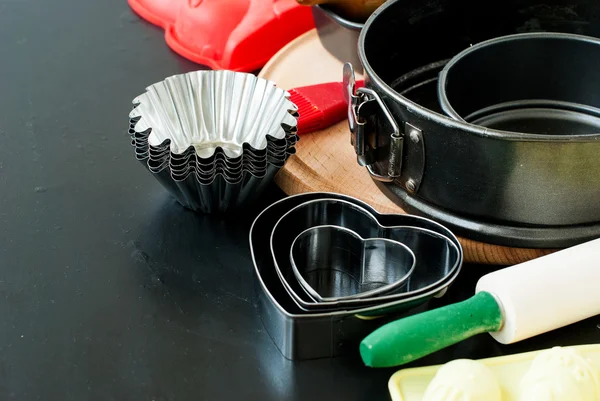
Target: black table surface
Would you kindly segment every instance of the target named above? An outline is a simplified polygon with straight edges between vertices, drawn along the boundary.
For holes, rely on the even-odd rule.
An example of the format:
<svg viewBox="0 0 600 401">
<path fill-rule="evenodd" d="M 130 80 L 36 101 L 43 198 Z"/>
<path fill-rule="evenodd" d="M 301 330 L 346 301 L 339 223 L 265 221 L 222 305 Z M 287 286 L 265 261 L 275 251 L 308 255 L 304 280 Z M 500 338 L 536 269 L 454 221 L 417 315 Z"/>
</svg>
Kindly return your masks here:
<svg viewBox="0 0 600 401">
<path fill-rule="evenodd" d="M 253 271 L 247 237 L 250 224 L 260 210 L 283 195 L 274 185 L 256 207 L 225 219 L 198 215 L 181 208 L 135 159 L 125 131 L 131 102 L 146 86 L 174 74 L 200 68 L 172 53 L 163 41 L 163 32 L 134 15 L 124 0 L 56 0 L 52 1 L 2 0 L 0 6 L 0 400 L 211 400 L 250 399 L 273 400 L 388 400 L 387 381 L 395 369 L 370 369 L 363 366 L 358 356 L 298 362 L 285 361 L 265 331 L 254 304 Z M 409 366 L 446 362 L 454 358 L 479 358 L 554 346 L 600 341 L 600 318 L 594 318 L 512 346 L 501 346 L 485 333 L 414 363 Z M 465 266 L 458 280 L 443 299 L 430 302 L 429 308 L 471 297 L 477 278 L 491 269 L 484 266 Z"/>
</svg>

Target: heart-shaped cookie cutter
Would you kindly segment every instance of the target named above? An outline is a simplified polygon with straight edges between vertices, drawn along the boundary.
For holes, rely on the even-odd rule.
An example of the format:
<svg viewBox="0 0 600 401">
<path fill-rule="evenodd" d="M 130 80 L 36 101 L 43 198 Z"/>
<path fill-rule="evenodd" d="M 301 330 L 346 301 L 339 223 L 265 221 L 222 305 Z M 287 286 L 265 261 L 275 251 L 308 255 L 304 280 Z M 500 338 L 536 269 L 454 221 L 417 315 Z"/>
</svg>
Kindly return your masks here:
<svg viewBox="0 0 600 401">
<path fill-rule="evenodd" d="M 459 269 L 462 263 L 462 251 L 452 239 L 454 235 L 446 228 L 426 218 L 408 215 L 383 215 L 369 212 L 366 207 L 361 207 L 364 203 L 357 200 L 350 201 L 330 198 L 322 198 L 305 202 L 291 209 L 281 217 L 273 227 L 270 240 L 272 257 L 277 274 L 289 295 L 299 308 L 305 311 L 332 311 L 351 308 L 358 308 L 408 298 L 439 288 L 441 292 L 438 296 L 443 296 L 444 284 L 455 270 Z M 415 253 L 416 262 L 415 269 L 407 281 L 405 291 L 376 297 L 317 302 L 307 295 L 295 276 L 290 262 L 289 253 L 294 240 L 303 230 L 322 225 L 332 225 L 348 228 L 364 238 L 386 238 L 400 242 L 408 246 Z"/>
<path fill-rule="evenodd" d="M 429 220 L 409 215 L 379 215 L 370 205 L 351 197 L 335 193 L 309 192 L 286 197 L 275 202 L 263 210 L 256 218 L 252 225 L 249 235 L 250 248 L 256 280 L 257 306 L 263 325 L 276 346 L 285 358 L 299 360 L 338 356 L 345 354 L 355 354 L 360 341 L 369 333 L 389 321 L 393 321 L 408 310 L 419 308 L 433 296 L 441 296 L 460 274 L 462 262 L 462 248 L 456 236 L 445 227 Z M 384 301 L 358 308 L 310 311 L 300 308 L 287 291 L 276 272 L 268 235 L 282 216 L 293 208 L 308 201 L 324 198 L 332 198 L 346 200 L 363 207 L 378 217 L 381 223 L 407 224 L 426 227 L 431 230 L 448 236 L 460 251 L 460 260 L 458 268 L 448 275 L 443 284 L 427 292 L 398 300 Z"/>
<path fill-rule="evenodd" d="M 290 252 L 290 261 L 295 277 L 309 296 L 316 302 L 331 302 L 346 299 L 357 299 L 373 297 L 401 290 L 414 270 L 416 262 L 415 255 L 409 247 L 399 242 L 383 238 L 363 238 L 353 231 L 344 227 L 327 225 L 309 228 L 301 233 L 294 239 Z"/>
</svg>

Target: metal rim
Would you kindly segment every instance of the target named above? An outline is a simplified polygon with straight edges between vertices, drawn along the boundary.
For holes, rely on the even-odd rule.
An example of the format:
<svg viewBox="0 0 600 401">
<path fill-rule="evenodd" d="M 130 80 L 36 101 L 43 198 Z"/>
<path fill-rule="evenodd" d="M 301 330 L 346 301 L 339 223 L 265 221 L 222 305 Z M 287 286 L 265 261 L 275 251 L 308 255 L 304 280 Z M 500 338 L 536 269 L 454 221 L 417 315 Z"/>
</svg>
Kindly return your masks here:
<svg viewBox="0 0 600 401">
<path fill-rule="evenodd" d="M 530 99 L 532 100 L 516 101 L 512 101 L 489 106 L 478 110 L 462 118 L 465 121 L 475 123 L 490 116 L 502 113 L 527 109 L 537 109 L 542 108 L 563 111 L 579 113 L 595 117 L 600 118 L 600 109 L 591 106 L 568 102 L 548 100 L 544 100 Z"/>
<path fill-rule="evenodd" d="M 438 223 L 426 217 L 410 215 L 410 218 L 423 221 L 438 226 L 440 230 L 449 234 L 445 235 L 425 228 L 413 226 L 392 226 L 395 227 L 411 227 L 416 230 L 423 231 L 446 240 L 457 252 L 458 257 L 447 274 L 435 282 L 425 287 L 416 290 L 412 293 L 396 294 L 392 294 L 380 296 L 376 299 L 349 299 L 327 302 L 321 302 L 317 303 L 304 301 L 294 290 L 285 278 L 274 253 L 273 240 L 276 229 L 280 224 L 282 220 L 294 210 L 307 204 L 317 202 L 324 200 L 333 200 L 348 203 L 357 208 L 362 210 L 367 214 L 382 228 L 375 216 L 389 216 L 393 214 L 380 214 L 375 211 L 371 212 L 369 205 L 353 197 L 344 195 L 344 199 L 329 198 L 325 196 L 303 202 L 290 209 L 281 216 L 274 225 L 271 231 L 269 240 L 270 246 L 271 257 L 275 271 L 282 285 L 294 303 L 302 310 L 307 312 L 311 312 L 318 309 L 329 310 L 334 310 L 346 306 L 351 309 L 352 305 L 356 308 L 360 308 L 362 304 L 372 304 L 378 301 L 388 301 L 394 305 L 398 305 L 418 299 L 426 294 L 439 292 L 443 288 L 454 271 L 460 271 L 464 257 L 462 247 L 459 241 L 449 229 Z M 375 305 L 379 310 L 379 306 Z"/>
<path fill-rule="evenodd" d="M 456 55 L 447 63 L 439 74 L 438 83 L 438 96 L 442 110 L 451 118 L 460 121 L 465 122 L 468 120 L 462 116 L 453 108 L 452 103 L 448 98 L 446 89 L 448 77 L 451 69 L 458 63 L 468 56 L 479 51 L 484 48 L 504 43 L 508 43 L 516 41 L 536 39 L 549 39 L 570 40 L 589 43 L 600 47 L 600 40 L 586 36 L 574 34 L 549 32 L 533 32 L 531 33 L 525 33 L 506 35 L 483 41 L 476 44 L 465 49 Z M 583 134 L 579 135 L 569 135 L 551 136 L 554 138 L 562 136 L 571 137 L 588 137 L 599 134 Z M 518 132 L 497 130 L 505 134 L 518 134 Z"/>
<path fill-rule="evenodd" d="M 298 240 L 301 236 L 305 235 L 313 230 L 325 227 L 330 227 L 340 231 L 344 231 L 348 234 L 363 241 L 367 240 L 351 230 L 340 226 L 324 225 L 309 228 L 301 232 L 293 241 L 290 248 L 290 262 L 294 275 L 301 285 L 304 290 L 317 302 L 333 302 L 354 299 L 363 299 L 388 293 L 399 287 L 409 279 L 414 271 L 416 264 L 416 257 L 413 251 L 403 243 L 385 238 L 376 238 L 376 240 L 389 243 L 402 248 L 405 252 L 409 254 L 412 262 L 409 269 L 400 279 L 372 290 L 354 294 L 350 296 L 334 297 L 323 297 L 308 283 L 296 265 L 293 255 L 293 250 Z"/>
<path fill-rule="evenodd" d="M 375 181 L 382 191 L 388 198 L 408 212 L 417 214 L 441 222 L 457 233 L 477 241 L 487 242 L 495 245 L 519 248 L 539 248 L 543 249 L 566 248 L 595 238 L 600 237 L 600 224 L 574 226 L 542 227 L 509 226 L 475 220 L 452 213 L 410 195 L 399 186 Z"/>
<path fill-rule="evenodd" d="M 342 17 L 338 14 L 334 12 L 328 7 L 325 5 L 315 5 L 314 7 L 318 8 L 332 20 L 337 23 L 343 27 L 351 30 L 360 31 L 364 27 L 364 23 L 355 22 Z"/>
<path fill-rule="evenodd" d="M 274 206 L 286 201 L 300 197 L 321 195 L 324 197 L 333 195 L 341 198 L 352 199 L 352 197 L 331 193 L 324 192 L 322 193 L 308 193 L 300 194 L 284 198 L 270 205 L 261 212 L 254 220 L 249 232 L 250 251 L 256 277 L 263 292 L 271 303 L 287 318 L 292 319 L 303 319 L 319 318 L 335 316 L 348 316 L 372 313 L 385 308 L 392 308 L 398 305 L 399 301 L 353 310 L 348 310 L 318 313 L 303 313 L 297 314 L 291 313 L 281 306 L 266 285 L 259 270 L 255 257 L 253 243 L 252 239 L 256 223 L 260 220 L 262 216 L 270 210 Z M 405 301 L 416 301 L 423 297 L 432 297 L 452 284 L 462 269 L 463 253 L 460 251 L 460 261 L 459 266 L 454 273 L 442 287 L 430 292 L 430 293 L 421 295 Z M 455 240 L 458 245 L 460 244 L 454 235 L 451 239 Z"/>
<path fill-rule="evenodd" d="M 441 125 L 464 131 L 466 133 L 483 137 L 495 138 L 510 141 L 539 141 L 556 142 L 567 141 L 571 142 L 576 141 L 589 142 L 587 141 L 600 139 L 600 133 L 596 135 L 557 135 L 527 134 L 489 129 L 453 119 L 444 115 L 423 107 L 401 95 L 394 90 L 375 73 L 367 58 L 365 50 L 365 41 L 371 26 L 376 22 L 380 15 L 385 13 L 388 8 L 397 4 L 400 0 L 391 0 L 386 2 L 369 17 L 360 33 L 358 41 L 358 54 L 368 81 L 371 81 L 377 89 L 383 92 L 387 96 L 408 109 L 409 111 L 419 113 L 425 117 Z"/>
</svg>

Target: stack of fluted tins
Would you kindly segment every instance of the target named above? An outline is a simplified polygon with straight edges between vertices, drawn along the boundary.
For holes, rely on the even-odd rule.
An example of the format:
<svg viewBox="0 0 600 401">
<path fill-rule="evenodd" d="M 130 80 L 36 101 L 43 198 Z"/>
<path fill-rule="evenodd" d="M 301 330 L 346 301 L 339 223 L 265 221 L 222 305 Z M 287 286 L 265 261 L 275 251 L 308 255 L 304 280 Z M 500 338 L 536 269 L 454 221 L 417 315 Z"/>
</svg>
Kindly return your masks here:
<svg viewBox="0 0 600 401">
<path fill-rule="evenodd" d="M 275 86 L 273 82 L 259 78 L 251 74 L 220 70 L 216 71 L 198 71 L 173 76 L 146 88 L 146 92 L 133 100 L 134 107 L 130 114 L 130 124 L 129 129 L 136 156 L 170 193 L 185 207 L 205 213 L 223 212 L 248 204 L 257 199 L 296 149 L 298 108 L 290 101 L 288 92 Z"/>
</svg>

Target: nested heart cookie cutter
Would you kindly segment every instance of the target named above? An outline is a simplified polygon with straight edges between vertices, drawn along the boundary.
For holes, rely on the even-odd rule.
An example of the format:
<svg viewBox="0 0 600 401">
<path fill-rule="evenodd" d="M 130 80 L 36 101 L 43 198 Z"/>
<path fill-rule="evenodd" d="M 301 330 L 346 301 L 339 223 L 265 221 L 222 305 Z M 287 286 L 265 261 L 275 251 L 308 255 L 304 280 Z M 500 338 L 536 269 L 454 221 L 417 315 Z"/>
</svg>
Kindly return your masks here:
<svg viewBox="0 0 600 401">
<path fill-rule="evenodd" d="M 380 215 L 372 213 L 362 206 L 362 202 L 330 198 L 323 198 L 305 202 L 291 209 L 280 218 L 272 229 L 270 241 L 272 257 L 278 276 L 292 299 L 304 311 L 327 310 L 338 310 L 342 308 L 354 308 L 412 297 L 436 288 L 442 288 L 443 284 L 462 263 L 462 252 L 452 239 L 452 232 L 430 220 L 414 216 L 400 215 Z M 359 299 L 343 299 L 332 301 L 317 302 L 307 295 L 295 276 L 289 255 L 294 240 L 303 230 L 323 225 L 341 226 L 351 230 L 363 238 L 384 238 L 400 242 L 409 247 L 415 255 L 416 262 L 414 270 L 407 282 L 404 291 L 396 293 Z"/>
<path fill-rule="evenodd" d="M 257 306 L 263 325 L 276 346 L 286 359 L 301 360 L 337 356 L 349 353 L 355 354 L 360 341 L 369 333 L 387 322 L 397 319 L 400 314 L 421 307 L 429 298 L 442 296 L 460 273 L 463 257 L 462 248 L 456 236 L 444 226 L 427 219 L 410 215 L 392 215 L 378 214 L 371 206 L 354 198 L 336 193 L 309 192 L 283 198 L 264 209 L 256 218 L 250 230 L 249 237 L 250 247 L 256 280 Z M 459 251 L 459 260 L 456 269 L 450 271 L 451 265 L 436 266 L 429 260 L 431 270 L 427 274 L 443 276 L 447 277 L 439 286 L 413 296 L 396 300 L 380 297 L 376 303 L 354 307 L 338 307 L 328 311 L 324 309 L 307 311 L 294 301 L 277 274 L 272 252 L 270 237 L 264 233 L 270 233 L 281 217 L 295 207 L 311 200 L 325 199 L 323 198 L 345 200 L 365 209 L 377 217 L 380 223 L 387 225 L 402 224 L 425 229 L 448 237 Z M 289 253 L 284 251 L 286 260 L 289 260 Z"/>
<path fill-rule="evenodd" d="M 384 238 L 364 238 L 348 228 L 337 226 L 326 225 L 306 229 L 295 238 L 290 249 L 290 261 L 294 275 L 306 293 L 316 302 L 329 302 L 347 299 L 362 299 L 401 291 L 414 270 L 416 262 L 415 255 L 409 247 L 400 242 Z"/>
</svg>

